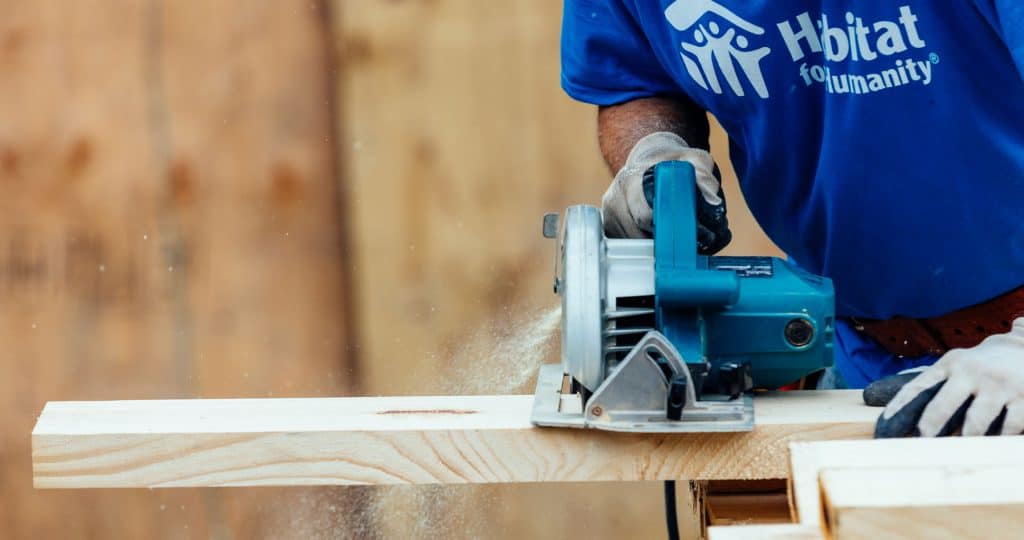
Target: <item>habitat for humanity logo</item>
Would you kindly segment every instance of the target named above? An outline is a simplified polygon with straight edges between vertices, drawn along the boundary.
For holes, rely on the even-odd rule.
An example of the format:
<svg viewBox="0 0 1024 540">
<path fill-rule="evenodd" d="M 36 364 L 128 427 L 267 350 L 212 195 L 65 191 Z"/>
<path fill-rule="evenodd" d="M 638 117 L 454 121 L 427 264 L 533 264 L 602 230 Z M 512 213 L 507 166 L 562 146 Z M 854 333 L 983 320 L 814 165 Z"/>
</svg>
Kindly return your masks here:
<svg viewBox="0 0 1024 540">
<path fill-rule="evenodd" d="M 805 85 L 822 84 L 828 93 L 845 94 L 868 94 L 915 83 L 930 85 L 933 76 L 932 67 L 939 63 L 939 56 L 933 52 L 923 58 L 913 53 L 913 49 L 921 49 L 927 46 L 918 29 L 918 17 L 908 5 L 899 7 L 898 16 L 892 19 L 879 19 L 869 23 L 852 12 L 845 12 L 845 26 L 823 13 L 814 21 L 809 12 L 800 13 L 793 21 L 783 21 L 776 25 L 794 62 L 799 63 L 798 72 Z M 842 73 L 857 63 L 880 61 L 890 59 L 882 69 L 859 69 L 854 72 Z M 822 63 L 803 61 L 812 55 L 822 55 Z"/>
<path fill-rule="evenodd" d="M 933 80 L 933 66 L 939 64 L 939 56 L 933 52 L 923 56 L 919 51 L 927 45 L 918 27 L 918 17 L 909 6 L 904 5 L 885 16 L 869 21 L 848 10 L 841 19 L 822 13 L 815 17 L 808 11 L 774 24 L 796 68 L 798 78 L 805 86 L 820 85 L 830 94 L 870 94 L 915 83 L 928 86 Z M 765 29 L 743 18 L 714 0 L 675 0 L 665 11 L 666 18 L 682 36 L 680 56 L 689 75 L 699 86 L 716 94 L 723 94 L 725 85 L 737 96 L 743 97 L 750 88 L 762 99 L 768 99 L 769 93 L 760 62 L 773 51 L 767 46 L 754 47 L 753 41 L 766 42 Z M 861 68 L 854 68 L 859 64 L 868 64 Z"/>
<path fill-rule="evenodd" d="M 767 99 L 769 95 L 759 62 L 772 51 L 769 47 L 751 48 L 751 37 L 761 36 L 766 32 L 763 28 L 743 19 L 728 9 L 712 0 L 676 0 L 666 9 L 665 16 L 676 30 L 683 33 L 686 41 L 681 42 L 681 56 L 688 73 L 698 85 L 717 94 L 723 93 L 718 70 L 734 94 L 741 97 L 746 93 L 738 72 L 742 72 L 743 76 L 760 98 Z M 730 27 L 724 28 L 714 19 L 705 24 L 701 22 L 707 14 L 713 14 Z"/>
</svg>

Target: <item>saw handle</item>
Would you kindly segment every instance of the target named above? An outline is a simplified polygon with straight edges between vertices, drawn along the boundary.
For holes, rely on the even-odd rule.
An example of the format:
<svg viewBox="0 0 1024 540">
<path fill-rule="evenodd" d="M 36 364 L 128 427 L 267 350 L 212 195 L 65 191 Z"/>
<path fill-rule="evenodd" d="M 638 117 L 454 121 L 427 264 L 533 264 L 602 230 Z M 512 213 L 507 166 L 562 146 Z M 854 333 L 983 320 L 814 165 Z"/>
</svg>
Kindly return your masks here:
<svg viewBox="0 0 1024 540">
<path fill-rule="evenodd" d="M 708 269 L 707 258 L 697 254 L 696 177 L 694 168 L 690 163 L 681 161 L 667 161 L 655 167 L 654 228 L 655 274 L 655 295 L 663 306 L 676 308 L 721 306 L 735 304 L 739 296 L 739 279 L 736 273 Z"/>
</svg>

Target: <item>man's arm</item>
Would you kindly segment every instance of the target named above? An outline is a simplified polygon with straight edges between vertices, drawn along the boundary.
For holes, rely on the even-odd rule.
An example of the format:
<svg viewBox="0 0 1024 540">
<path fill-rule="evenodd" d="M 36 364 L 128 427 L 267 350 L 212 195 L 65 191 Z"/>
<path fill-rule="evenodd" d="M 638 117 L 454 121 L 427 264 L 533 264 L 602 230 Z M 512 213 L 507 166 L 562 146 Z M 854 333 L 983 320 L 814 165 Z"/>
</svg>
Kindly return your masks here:
<svg viewBox="0 0 1024 540">
<path fill-rule="evenodd" d="M 659 132 L 673 133 L 681 137 L 690 147 L 709 151 L 709 126 L 706 112 L 691 101 L 683 97 L 652 97 L 638 99 L 615 105 L 598 108 L 598 138 L 602 154 L 613 175 L 622 169 L 630 152 L 641 139 L 648 135 Z"/>
<path fill-rule="evenodd" d="M 697 248 L 700 253 L 707 255 L 716 253 L 728 244 L 731 239 L 717 168 L 709 151 L 709 127 L 706 113 L 686 98 L 650 97 L 628 101 L 619 105 L 600 107 L 598 119 L 599 142 L 604 159 L 615 178 L 603 197 L 602 210 L 605 232 L 609 237 L 628 238 L 649 237 L 653 230 L 653 180 L 652 167 L 663 161 L 674 160 L 686 161 L 693 165 L 699 195 L 696 200 Z"/>
</svg>

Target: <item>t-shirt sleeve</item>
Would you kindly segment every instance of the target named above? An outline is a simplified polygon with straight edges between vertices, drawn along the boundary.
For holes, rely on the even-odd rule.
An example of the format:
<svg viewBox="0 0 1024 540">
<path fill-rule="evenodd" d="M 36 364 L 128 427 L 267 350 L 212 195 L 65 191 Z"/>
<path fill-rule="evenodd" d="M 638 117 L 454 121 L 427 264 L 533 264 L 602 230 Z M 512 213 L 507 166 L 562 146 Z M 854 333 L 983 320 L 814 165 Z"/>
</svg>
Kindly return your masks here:
<svg viewBox="0 0 1024 540">
<path fill-rule="evenodd" d="M 1020 0 L 979 0 L 979 6 L 984 14 L 989 18 L 991 23 L 1002 37 L 1009 50 L 1011 55 L 1022 78 L 1024 78 L 1024 3 Z"/>
<path fill-rule="evenodd" d="M 597 105 L 611 105 L 639 98 L 668 93 L 679 93 L 680 89 L 662 68 L 634 16 L 620 0 L 565 0 L 561 41 L 561 85 L 573 99 Z"/>
</svg>

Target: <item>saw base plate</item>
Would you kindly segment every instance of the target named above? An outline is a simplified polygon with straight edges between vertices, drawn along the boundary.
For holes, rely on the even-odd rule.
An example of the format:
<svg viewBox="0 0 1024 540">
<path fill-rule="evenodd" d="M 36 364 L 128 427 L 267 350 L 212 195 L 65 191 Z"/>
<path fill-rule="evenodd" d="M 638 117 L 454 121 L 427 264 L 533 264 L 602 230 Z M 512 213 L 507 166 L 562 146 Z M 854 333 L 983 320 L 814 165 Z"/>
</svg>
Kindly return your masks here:
<svg viewBox="0 0 1024 540">
<path fill-rule="evenodd" d="M 549 364 L 540 367 L 531 419 L 535 425 L 551 427 L 589 428 L 611 431 L 643 433 L 695 433 L 752 431 L 754 424 L 753 397 L 746 395 L 731 400 L 721 396 L 702 396 L 701 400 L 683 409 L 682 418 L 677 421 L 668 420 L 663 417 L 651 417 L 647 422 L 608 422 L 586 417 L 580 393 L 562 393 L 564 374 L 561 364 Z"/>
</svg>

